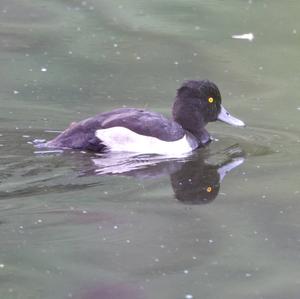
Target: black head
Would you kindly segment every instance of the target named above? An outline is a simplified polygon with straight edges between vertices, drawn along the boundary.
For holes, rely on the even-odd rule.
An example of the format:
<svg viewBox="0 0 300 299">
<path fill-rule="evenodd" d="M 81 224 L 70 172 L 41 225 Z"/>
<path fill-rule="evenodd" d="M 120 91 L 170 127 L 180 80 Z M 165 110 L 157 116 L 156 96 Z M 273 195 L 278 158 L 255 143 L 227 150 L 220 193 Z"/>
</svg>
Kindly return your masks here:
<svg viewBox="0 0 300 299">
<path fill-rule="evenodd" d="M 207 133 L 204 128 L 206 124 L 217 120 L 221 120 L 230 124 L 238 126 L 244 125 L 244 123 L 230 115 L 221 104 L 221 95 L 217 85 L 208 80 L 204 80 L 198 81 L 194 80 L 190 80 L 183 83 L 181 87 L 177 91 L 177 93 L 173 107 L 173 117 L 175 121 L 182 125 L 182 127 L 193 134 L 200 140 L 202 140 L 203 134 Z"/>
<path fill-rule="evenodd" d="M 198 81 L 191 80 L 183 83 L 181 87 L 177 91 L 176 102 L 181 102 L 185 106 L 189 106 L 198 111 L 201 112 L 202 117 L 205 124 L 211 121 L 216 121 L 219 114 L 221 110 L 221 95 L 219 90 L 217 86 L 212 82 L 208 80 L 204 80 Z"/>
</svg>

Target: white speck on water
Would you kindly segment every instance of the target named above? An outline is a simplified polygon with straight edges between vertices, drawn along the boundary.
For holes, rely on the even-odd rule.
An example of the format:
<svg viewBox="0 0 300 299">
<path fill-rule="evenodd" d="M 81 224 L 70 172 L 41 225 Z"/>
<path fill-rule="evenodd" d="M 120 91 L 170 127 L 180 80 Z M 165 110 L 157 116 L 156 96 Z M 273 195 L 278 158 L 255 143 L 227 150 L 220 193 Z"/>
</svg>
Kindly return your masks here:
<svg viewBox="0 0 300 299">
<path fill-rule="evenodd" d="M 166 245 L 162 244 L 161 243 L 160 248 L 164 249 L 166 247 L 164 246 Z"/>
<path fill-rule="evenodd" d="M 83 214 L 87 214 L 87 211 L 85 210 L 82 211 Z"/>
<path fill-rule="evenodd" d="M 198 53 L 194 52 L 193 55 L 194 57 L 198 56 Z"/>
<path fill-rule="evenodd" d="M 43 222 L 42 219 L 38 219 L 37 222 L 38 223 L 42 223 Z"/>
<path fill-rule="evenodd" d="M 259 66 L 259 70 L 263 70 L 263 66 Z"/>
<path fill-rule="evenodd" d="M 200 26 L 195 26 L 194 29 L 198 31 L 199 29 L 200 31 Z"/>
<path fill-rule="evenodd" d="M 71 55 L 74 53 L 71 51 L 69 51 L 68 54 Z"/>
<path fill-rule="evenodd" d="M 23 138 L 30 138 L 30 136 L 28 135 L 22 135 Z"/>
<path fill-rule="evenodd" d="M 118 229 L 118 226 L 116 225 L 112 228 L 117 229 Z"/>
<path fill-rule="evenodd" d="M 131 242 L 128 238 L 126 241 L 127 244 L 131 243 Z"/>
<path fill-rule="evenodd" d="M 155 262 L 159 262 L 160 261 L 159 258 L 155 258 L 154 260 Z"/>
<path fill-rule="evenodd" d="M 117 45 L 119 44 L 115 43 L 112 45 L 116 48 L 119 46 Z"/>
<path fill-rule="evenodd" d="M 6 266 L 4 264 L 0 264 L 0 268 L 2 269 Z"/>
<path fill-rule="evenodd" d="M 41 72 L 47 72 L 47 68 L 43 67 L 42 69 L 41 67 Z"/>
<path fill-rule="evenodd" d="M 193 260 L 197 260 L 197 257 L 195 256 L 192 257 Z"/>
<path fill-rule="evenodd" d="M 188 274 L 190 272 L 188 270 L 184 270 L 184 274 Z"/>
<path fill-rule="evenodd" d="M 141 58 L 142 57 L 138 56 L 137 55 L 136 60 L 141 60 Z"/>
<path fill-rule="evenodd" d="M 237 39 L 242 39 L 252 41 L 254 38 L 254 34 L 252 33 L 245 33 L 247 34 L 236 35 L 232 35 L 232 38 Z"/>
<path fill-rule="evenodd" d="M 185 299 L 193 299 L 193 295 L 189 294 L 186 294 L 185 297 Z"/>
<path fill-rule="evenodd" d="M 251 273 L 247 273 L 244 275 L 248 278 L 252 276 L 252 274 Z"/>
<path fill-rule="evenodd" d="M 300 107 L 296 107 L 298 108 L 296 109 L 300 111 Z"/>
<path fill-rule="evenodd" d="M 174 61 L 174 65 L 178 65 L 180 63 L 178 61 Z"/>
<path fill-rule="evenodd" d="M 215 242 L 211 239 L 209 241 L 207 241 L 211 244 Z"/>
<path fill-rule="evenodd" d="M 297 30 L 295 29 L 293 29 L 292 33 L 295 34 L 297 34 Z"/>
<path fill-rule="evenodd" d="M 19 91 L 15 90 L 12 92 L 15 94 L 19 94 Z"/>
</svg>

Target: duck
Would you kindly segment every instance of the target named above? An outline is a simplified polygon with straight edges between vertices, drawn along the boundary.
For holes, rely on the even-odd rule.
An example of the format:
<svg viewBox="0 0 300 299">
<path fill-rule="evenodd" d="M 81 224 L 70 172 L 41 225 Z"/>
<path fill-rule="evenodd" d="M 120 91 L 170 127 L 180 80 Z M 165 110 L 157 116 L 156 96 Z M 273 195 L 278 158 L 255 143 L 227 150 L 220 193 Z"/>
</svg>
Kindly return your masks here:
<svg viewBox="0 0 300 299">
<path fill-rule="evenodd" d="M 231 115 L 224 107 L 221 103 L 222 101 L 219 89 L 215 83 L 209 80 L 189 80 L 184 82 L 177 90 L 172 109 L 172 119 L 167 118 L 161 114 L 137 108 L 119 108 L 108 112 L 104 112 L 78 122 L 71 123 L 71 125 L 56 137 L 44 144 L 49 148 L 76 149 L 86 151 L 90 151 L 98 153 L 111 152 L 128 152 L 144 154 L 148 154 L 169 155 L 173 156 L 185 154 L 193 151 L 210 143 L 212 139 L 205 127 L 209 122 L 221 121 L 234 126 L 242 127 L 246 124 L 241 120 Z"/>
</svg>

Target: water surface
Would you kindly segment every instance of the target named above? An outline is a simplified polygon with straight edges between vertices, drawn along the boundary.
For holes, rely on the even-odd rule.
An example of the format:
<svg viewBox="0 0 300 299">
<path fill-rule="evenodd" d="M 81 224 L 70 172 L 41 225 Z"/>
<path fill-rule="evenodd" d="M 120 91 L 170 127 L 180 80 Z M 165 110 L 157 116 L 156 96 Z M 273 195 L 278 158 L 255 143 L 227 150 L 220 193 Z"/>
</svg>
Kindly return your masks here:
<svg viewBox="0 0 300 299">
<path fill-rule="evenodd" d="M 82 299 L 111 298 L 298 298 L 300 286 L 299 271 L 300 257 L 299 148 L 300 138 L 299 63 L 300 27 L 298 14 L 300 5 L 297 1 L 147 1 L 64 1 L 2 0 L 0 6 L 0 59 L 1 63 L 0 108 L 0 298 L 71 298 Z M 229 127 L 223 124 L 211 124 L 207 127 L 216 140 L 207 147 L 181 159 L 163 159 L 154 156 L 105 156 L 73 151 L 43 153 L 32 144 L 35 139 L 50 139 L 72 122 L 117 107 L 142 107 L 169 115 L 175 91 L 183 80 L 209 78 L 220 86 L 224 104 L 232 113 L 245 121 L 248 126 L 242 129 Z M 254 41 L 233 39 L 232 34 L 254 33 Z M 242 159 L 222 180 L 220 169 Z"/>
</svg>

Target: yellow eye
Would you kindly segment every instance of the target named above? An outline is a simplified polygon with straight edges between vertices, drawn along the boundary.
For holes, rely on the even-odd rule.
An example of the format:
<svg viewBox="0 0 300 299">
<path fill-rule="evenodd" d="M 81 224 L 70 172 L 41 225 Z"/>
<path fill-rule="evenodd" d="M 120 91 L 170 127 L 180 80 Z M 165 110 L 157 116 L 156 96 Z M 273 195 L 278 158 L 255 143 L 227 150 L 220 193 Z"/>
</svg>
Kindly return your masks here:
<svg viewBox="0 0 300 299">
<path fill-rule="evenodd" d="M 208 186 L 206 190 L 209 194 L 212 190 L 212 187 L 209 186 L 209 188 Z"/>
<path fill-rule="evenodd" d="M 211 97 L 209 97 L 208 100 L 209 103 L 213 103 L 214 101 L 215 100 Z"/>
</svg>

